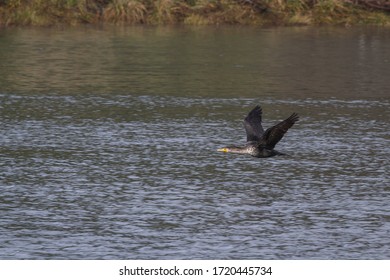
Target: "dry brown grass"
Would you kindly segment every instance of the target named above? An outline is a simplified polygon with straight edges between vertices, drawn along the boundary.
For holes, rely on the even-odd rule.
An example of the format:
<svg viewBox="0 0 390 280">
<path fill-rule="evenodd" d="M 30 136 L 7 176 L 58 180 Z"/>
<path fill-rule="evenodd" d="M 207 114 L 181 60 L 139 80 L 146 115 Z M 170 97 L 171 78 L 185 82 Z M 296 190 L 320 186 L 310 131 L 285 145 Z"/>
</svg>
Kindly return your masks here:
<svg viewBox="0 0 390 280">
<path fill-rule="evenodd" d="M 72 24 L 106 22 L 129 24 L 167 24 L 216 25 L 229 24 L 252 25 L 306 25 L 339 24 L 351 25 L 356 24 L 390 25 L 390 13 L 375 11 L 361 5 L 355 5 L 355 1 L 329 0 L 256 0 L 251 1 L 237 0 L 101 0 L 0 0 L 0 25 L 39 25 Z"/>
<path fill-rule="evenodd" d="M 97 21 L 99 16 L 98 13 L 98 6 L 94 0 L 50 0 L 46 1 L 44 0 L 8 0 L 5 6 L 0 6 L 0 25 L 23 25 L 46 26 L 64 24 L 91 23 Z"/>
<path fill-rule="evenodd" d="M 313 22 L 316 24 L 331 24 L 344 25 L 348 26 L 350 25 L 362 23 L 362 19 L 370 14 L 372 12 L 364 10 L 345 2 L 337 0 L 325 0 L 323 1 L 317 1 L 312 10 L 313 18 Z"/>
<path fill-rule="evenodd" d="M 255 24 L 259 24 L 263 23 L 263 19 L 256 10 L 252 7 L 248 5 L 243 5 L 236 1 L 228 0 L 222 0 L 218 1 L 197 1 L 197 5 L 192 8 L 192 13 L 183 21 L 187 24 L 198 25 L 210 25 L 233 24 L 240 24 L 244 25 Z"/>
<path fill-rule="evenodd" d="M 183 1 L 167 0 L 159 0 L 157 1 L 153 1 L 153 5 L 152 22 L 159 24 L 175 24 L 183 22 L 186 17 L 188 17 L 192 10 L 189 4 Z"/>
<path fill-rule="evenodd" d="M 133 24 L 146 23 L 147 21 L 147 9 L 145 5 L 141 2 L 136 0 L 114 0 L 103 10 L 103 19 L 110 22 L 116 22 L 116 23 L 120 22 Z"/>
</svg>

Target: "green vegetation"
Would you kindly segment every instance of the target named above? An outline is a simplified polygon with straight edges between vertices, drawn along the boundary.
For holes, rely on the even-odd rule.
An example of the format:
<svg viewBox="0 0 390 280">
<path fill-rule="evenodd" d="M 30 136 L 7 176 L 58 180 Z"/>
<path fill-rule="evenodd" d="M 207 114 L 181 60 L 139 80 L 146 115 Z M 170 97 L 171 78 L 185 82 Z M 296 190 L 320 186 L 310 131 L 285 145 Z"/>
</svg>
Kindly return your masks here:
<svg viewBox="0 0 390 280">
<path fill-rule="evenodd" d="M 47 26 L 64 24 L 71 25 L 105 22 L 120 24 L 173 24 L 206 25 L 236 24 L 247 25 L 319 25 L 326 24 L 349 25 L 364 24 L 385 25 L 390 26 L 390 2 L 383 0 L 268 0 L 159 0 L 154 1 L 148 0 L 0 0 L 0 26 L 24 25 Z"/>
</svg>

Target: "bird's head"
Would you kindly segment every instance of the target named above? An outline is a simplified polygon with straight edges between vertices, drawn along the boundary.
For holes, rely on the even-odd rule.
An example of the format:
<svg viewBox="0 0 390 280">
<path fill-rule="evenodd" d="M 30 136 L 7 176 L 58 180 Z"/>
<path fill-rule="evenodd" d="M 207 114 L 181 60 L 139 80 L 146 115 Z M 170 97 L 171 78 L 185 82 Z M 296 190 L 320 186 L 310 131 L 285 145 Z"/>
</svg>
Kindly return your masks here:
<svg viewBox="0 0 390 280">
<path fill-rule="evenodd" d="M 244 147 L 232 146 L 229 146 L 225 147 L 217 149 L 217 151 L 227 153 L 233 153 L 244 154 L 248 154 L 250 152 L 246 146 Z"/>
<path fill-rule="evenodd" d="M 217 149 L 217 151 L 221 152 L 230 153 L 242 153 L 242 151 L 246 148 L 244 147 L 232 146 L 228 146 L 226 147 L 225 147 Z"/>
<path fill-rule="evenodd" d="M 225 152 L 226 153 L 230 151 L 231 150 L 227 147 L 223 147 L 225 148 L 220 148 L 216 150 L 220 152 Z"/>
</svg>

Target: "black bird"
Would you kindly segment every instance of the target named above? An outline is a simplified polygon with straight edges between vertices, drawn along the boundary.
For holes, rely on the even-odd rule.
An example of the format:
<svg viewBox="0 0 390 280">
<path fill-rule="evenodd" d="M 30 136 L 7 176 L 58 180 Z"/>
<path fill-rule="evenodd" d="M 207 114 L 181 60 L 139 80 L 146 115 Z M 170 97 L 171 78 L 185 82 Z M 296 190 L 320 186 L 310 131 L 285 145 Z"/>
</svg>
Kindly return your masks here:
<svg viewBox="0 0 390 280">
<path fill-rule="evenodd" d="M 299 119 L 298 114 L 294 113 L 289 117 L 276 125 L 269 128 L 265 131 L 262 126 L 262 108 L 257 105 L 254 109 L 250 111 L 244 121 L 244 125 L 247 136 L 247 142 L 244 147 L 230 146 L 218 149 L 217 151 L 244 154 L 248 154 L 252 156 L 261 158 L 266 157 L 271 157 L 277 155 L 282 155 L 284 154 L 274 150 L 275 145 L 281 140 L 284 135 Z"/>
</svg>

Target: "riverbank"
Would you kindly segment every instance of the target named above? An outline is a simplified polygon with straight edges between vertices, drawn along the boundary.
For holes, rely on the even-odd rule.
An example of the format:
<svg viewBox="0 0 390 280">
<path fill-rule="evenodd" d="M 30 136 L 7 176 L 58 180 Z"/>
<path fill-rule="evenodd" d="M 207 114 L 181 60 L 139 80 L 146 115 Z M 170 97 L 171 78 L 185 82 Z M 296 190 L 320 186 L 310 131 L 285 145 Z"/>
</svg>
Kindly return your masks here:
<svg viewBox="0 0 390 280">
<path fill-rule="evenodd" d="M 212 1 L 198 0 L 159 0 L 155 1 L 145 0 L 52 0 L 48 1 L 40 0 L 0 0 L 0 26 L 45 26 L 107 23 L 124 24 L 143 24 L 156 25 L 161 24 L 214 25 L 231 24 L 264 26 L 275 25 L 343 25 L 347 26 L 354 25 L 373 25 L 390 26 L 390 5 L 388 1 L 368 0 L 351 0 L 347 1 L 337 0 L 242 0 L 216 0 Z"/>
</svg>

